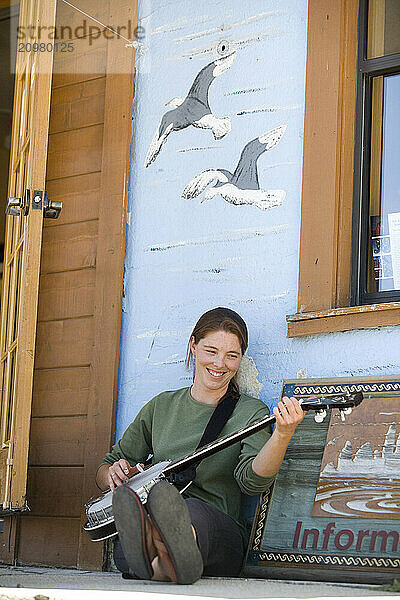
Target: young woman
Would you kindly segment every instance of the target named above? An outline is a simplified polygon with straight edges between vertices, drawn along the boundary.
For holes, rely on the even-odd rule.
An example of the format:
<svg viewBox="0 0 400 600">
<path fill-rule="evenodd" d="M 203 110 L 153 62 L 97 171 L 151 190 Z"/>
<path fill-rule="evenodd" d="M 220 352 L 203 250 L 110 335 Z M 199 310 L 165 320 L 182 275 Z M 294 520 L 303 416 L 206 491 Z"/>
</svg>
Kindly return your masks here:
<svg viewBox="0 0 400 600">
<path fill-rule="evenodd" d="M 137 472 L 136 464 L 143 463 L 149 455 L 153 454 L 153 463 L 181 458 L 196 448 L 214 409 L 225 398 L 235 398 L 236 405 L 221 434 L 229 434 L 270 413 L 262 401 L 239 392 L 235 379 L 243 355 L 248 346 L 248 334 L 245 322 L 237 313 L 227 308 L 215 308 L 202 315 L 190 335 L 187 367 L 194 360 L 194 381 L 192 387 L 162 393 L 148 402 L 105 458 L 97 471 L 96 482 L 101 489 L 111 488 L 113 492 L 113 511 L 119 538 L 115 546 L 114 558 L 118 568 L 128 577 L 187 583 L 194 583 L 202 574 L 210 576 L 237 576 L 241 569 L 247 542 L 240 514 L 241 494 L 259 494 L 268 489 L 280 467 L 290 440 L 297 426 L 304 419 L 304 412 L 295 398 L 284 398 L 273 411 L 276 418 L 274 430 L 265 429 L 203 460 L 197 468 L 195 478 L 182 496 L 170 483 L 162 481 L 152 486 L 145 506 L 124 482 Z"/>
</svg>

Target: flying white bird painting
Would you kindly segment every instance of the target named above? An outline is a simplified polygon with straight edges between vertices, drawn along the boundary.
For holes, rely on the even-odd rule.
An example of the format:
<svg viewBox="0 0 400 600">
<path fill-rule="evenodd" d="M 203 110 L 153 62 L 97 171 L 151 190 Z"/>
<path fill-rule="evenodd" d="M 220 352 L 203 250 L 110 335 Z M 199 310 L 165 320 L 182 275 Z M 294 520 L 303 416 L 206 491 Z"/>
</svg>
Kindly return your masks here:
<svg viewBox="0 0 400 600">
<path fill-rule="evenodd" d="M 189 199 L 199 196 L 210 184 L 214 183 L 213 187 L 207 190 L 202 201 L 208 200 L 219 194 L 226 202 L 236 205 L 253 205 L 261 209 L 266 210 L 279 205 L 283 202 L 286 194 L 284 190 L 266 190 L 260 189 L 258 177 L 257 162 L 261 154 L 277 145 L 286 131 L 286 125 L 282 125 L 271 130 L 247 143 L 241 153 L 239 161 L 233 174 L 225 169 L 208 169 L 195 176 L 185 187 L 182 194 L 182 198 Z"/>
<path fill-rule="evenodd" d="M 229 54 L 212 62 L 203 68 L 197 75 L 188 93 L 186 98 L 175 98 L 166 105 L 174 108 L 163 116 L 148 150 L 145 162 L 145 167 L 149 166 L 156 158 L 170 133 L 184 129 L 191 125 L 198 128 L 211 130 L 216 141 L 222 138 L 231 130 L 230 117 L 218 118 L 213 115 L 209 105 L 208 94 L 209 88 L 214 79 L 230 68 L 235 59 L 236 50 Z"/>
</svg>

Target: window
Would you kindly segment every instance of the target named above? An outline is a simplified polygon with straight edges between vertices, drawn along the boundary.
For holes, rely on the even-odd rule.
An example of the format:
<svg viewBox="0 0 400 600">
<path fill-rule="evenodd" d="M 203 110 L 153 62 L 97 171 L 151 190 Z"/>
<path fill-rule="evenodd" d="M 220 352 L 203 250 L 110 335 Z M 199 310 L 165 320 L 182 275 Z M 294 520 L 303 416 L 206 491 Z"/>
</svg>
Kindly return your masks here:
<svg viewBox="0 0 400 600">
<path fill-rule="evenodd" d="M 355 195 L 352 288 L 352 304 L 370 304 L 396 300 L 400 300 L 400 170 L 400 121 L 399 117 L 400 95 L 400 2 L 396 0 L 369 0 L 368 7 L 366 0 L 360 2 L 359 50 L 356 113 L 357 124 L 355 162 Z"/>
<path fill-rule="evenodd" d="M 368 19 L 366 0 L 339 0 L 333 4 L 330 0 L 309 0 L 302 198 L 299 279 L 298 313 L 287 316 L 289 337 L 361 328 L 400 324 L 400 305 L 393 289 L 376 288 L 371 231 L 379 219 L 369 219 L 396 212 L 383 198 L 380 189 L 377 201 L 369 206 L 370 187 L 370 171 L 375 169 L 380 177 L 371 180 L 383 182 L 388 153 L 381 144 L 378 151 L 367 156 L 367 161 L 356 163 L 366 140 L 360 141 L 360 131 L 368 131 L 375 144 L 380 129 L 381 140 L 390 143 L 386 132 L 392 127 L 390 114 L 384 112 L 396 99 L 392 82 L 370 85 L 370 98 L 378 99 L 377 85 L 382 87 L 380 110 L 383 118 L 380 122 L 375 118 L 379 111 L 379 102 L 374 108 L 375 125 L 369 128 L 365 118 L 362 127 L 355 128 L 357 77 L 358 25 L 364 29 Z M 384 51 L 393 53 L 374 58 L 371 37 L 369 54 L 363 54 L 363 83 L 395 76 L 400 70 L 395 65 L 399 27 L 387 18 L 384 33 Z M 364 278 L 369 284 L 362 299 L 362 261 L 364 261 Z M 354 192 L 359 193 L 365 204 L 359 200 L 353 205 Z M 389 7 L 389 0 L 380 0 L 380 9 Z M 354 168 L 362 163 L 362 177 Z M 366 69 L 374 65 L 373 75 Z M 393 0 L 392 5 L 399 5 L 398 0 Z M 366 40 L 366 35 L 362 33 L 361 39 Z M 364 237 L 357 238 L 362 230 Z M 366 105 L 364 115 L 369 113 Z"/>
</svg>

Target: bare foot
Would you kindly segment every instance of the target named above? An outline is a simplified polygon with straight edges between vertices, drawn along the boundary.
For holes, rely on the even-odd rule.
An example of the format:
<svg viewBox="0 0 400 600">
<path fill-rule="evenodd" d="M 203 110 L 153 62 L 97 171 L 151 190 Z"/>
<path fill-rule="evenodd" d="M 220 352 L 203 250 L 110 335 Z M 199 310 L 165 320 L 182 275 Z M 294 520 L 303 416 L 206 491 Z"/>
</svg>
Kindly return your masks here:
<svg viewBox="0 0 400 600">
<path fill-rule="evenodd" d="M 152 526 L 150 517 L 148 514 L 146 521 L 145 530 L 146 528 L 146 544 L 148 551 L 150 562 L 152 562 L 157 555 L 157 552 L 154 543 L 152 531 Z"/>
<path fill-rule="evenodd" d="M 156 528 L 152 525 L 150 516 L 146 524 L 147 544 L 149 552 L 150 558 L 152 562 L 153 573 L 152 580 L 156 581 L 171 582 L 177 582 L 175 570 L 166 548 Z M 194 527 L 192 525 L 192 529 L 195 540 L 198 541 Z"/>
<path fill-rule="evenodd" d="M 162 562 L 158 556 L 156 556 L 152 562 L 153 573 L 152 580 L 154 581 L 158 581 L 171 582 L 172 580 L 165 569 Z"/>
</svg>

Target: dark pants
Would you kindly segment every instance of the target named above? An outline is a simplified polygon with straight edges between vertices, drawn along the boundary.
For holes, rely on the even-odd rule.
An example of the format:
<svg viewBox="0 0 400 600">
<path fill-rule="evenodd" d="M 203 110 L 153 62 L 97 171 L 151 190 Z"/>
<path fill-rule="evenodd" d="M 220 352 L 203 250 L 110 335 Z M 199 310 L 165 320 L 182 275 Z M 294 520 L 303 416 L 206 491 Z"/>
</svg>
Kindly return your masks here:
<svg viewBox="0 0 400 600">
<path fill-rule="evenodd" d="M 245 552 L 244 541 L 239 527 L 232 518 L 214 507 L 198 499 L 190 498 L 185 500 L 190 514 L 192 524 L 196 532 L 197 541 L 204 565 L 203 576 L 220 576 L 231 577 L 238 576 L 241 570 Z M 114 560 L 117 567 L 123 573 L 129 573 L 129 567 L 125 559 L 118 537 L 114 549 Z"/>
</svg>

